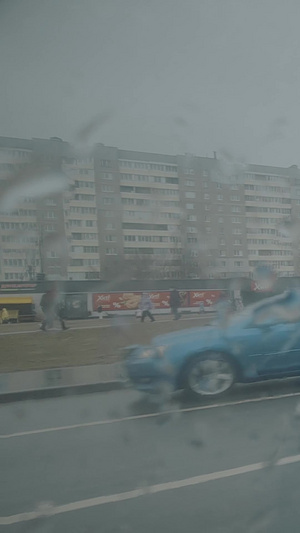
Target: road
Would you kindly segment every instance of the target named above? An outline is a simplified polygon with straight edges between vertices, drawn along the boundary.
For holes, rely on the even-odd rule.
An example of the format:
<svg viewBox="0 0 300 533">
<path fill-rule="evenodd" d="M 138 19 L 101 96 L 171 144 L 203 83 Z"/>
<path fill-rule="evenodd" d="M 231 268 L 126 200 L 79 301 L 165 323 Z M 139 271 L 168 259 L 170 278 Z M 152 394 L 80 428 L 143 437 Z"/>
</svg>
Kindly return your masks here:
<svg viewBox="0 0 300 533">
<path fill-rule="evenodd" d="M 150 402 L 133 390 L 10 404 L 1 408 L 0 459 L 1 463 L 0 526 L 12 532 L 36 531 L 47 532 L 146 532 L 231 532 L 295 532 L 299 531 L 300 417 L 300 391 L 299 380 L 238 387 L 227 398 L 190 405 L 180 394 L 165 406 Z"/>
</svg>

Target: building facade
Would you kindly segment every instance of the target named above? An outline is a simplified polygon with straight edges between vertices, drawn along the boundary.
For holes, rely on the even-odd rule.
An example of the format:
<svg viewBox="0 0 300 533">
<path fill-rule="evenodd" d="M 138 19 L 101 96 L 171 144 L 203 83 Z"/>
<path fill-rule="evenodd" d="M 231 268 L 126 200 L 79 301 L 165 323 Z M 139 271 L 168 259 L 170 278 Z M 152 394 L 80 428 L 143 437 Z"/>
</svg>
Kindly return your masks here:
<svg viewBox="0 0 300 533">
<path fill-rule="evenodd" d="M 300 173 L 296 165 L 289 168 L 254 165 L 233 166 L 224 170 L 224 163 L 216 157 L 208 158 L 189 154 L 174 156 L 122 150 L 97 143 L 90 155 L 78 156 L 70 145 L 58 138 L 25 140 L 0 137 L 0 276 L 2 280 L 34 279 L 37 274 L 44 274 L 50 279 L 106 279 L 159 278 L 166 279 L 249 276 L 261 265 L 267 265 L 280 276 L 300 275 L 300 268 L 298 223 L 300 215 Z"/>
</svg>

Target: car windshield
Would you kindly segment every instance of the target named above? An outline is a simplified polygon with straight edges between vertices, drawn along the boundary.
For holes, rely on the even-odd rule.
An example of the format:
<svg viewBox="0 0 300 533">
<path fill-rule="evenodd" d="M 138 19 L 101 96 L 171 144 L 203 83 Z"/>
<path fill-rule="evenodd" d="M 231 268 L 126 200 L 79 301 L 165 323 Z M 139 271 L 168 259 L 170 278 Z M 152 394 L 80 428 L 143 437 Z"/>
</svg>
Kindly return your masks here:
<svg viewBox="0 0 300 533">
<path fill-rule="evenodd" d="M 300 175 L 299 130 L 300 58 L 300 0 L 0 0 L 0 446 L 0 525 L 17 532 L 190 533 L 295 532 L 299 531 L 300 423 Z"/>
</svg>

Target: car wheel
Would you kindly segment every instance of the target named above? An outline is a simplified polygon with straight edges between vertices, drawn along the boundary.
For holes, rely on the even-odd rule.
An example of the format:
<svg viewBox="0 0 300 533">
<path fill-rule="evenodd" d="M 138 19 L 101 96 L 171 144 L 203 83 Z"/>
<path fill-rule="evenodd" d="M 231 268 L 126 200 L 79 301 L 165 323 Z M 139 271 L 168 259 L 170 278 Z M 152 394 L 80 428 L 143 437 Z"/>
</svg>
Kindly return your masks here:
<svg viewBox="0 0 300 533">
<path fill-rule="evenodd" d="M 231 388 L 235 381 L 236 373 L 233 365 L 230 360 L 225 354 L 216 352 L 209 352 L 193 358 L 186 369 L 185 378 L 185 390 L 193 396 L 195 397 L 206 396 L 215 396 L 223 394 Z"/>
</svg>

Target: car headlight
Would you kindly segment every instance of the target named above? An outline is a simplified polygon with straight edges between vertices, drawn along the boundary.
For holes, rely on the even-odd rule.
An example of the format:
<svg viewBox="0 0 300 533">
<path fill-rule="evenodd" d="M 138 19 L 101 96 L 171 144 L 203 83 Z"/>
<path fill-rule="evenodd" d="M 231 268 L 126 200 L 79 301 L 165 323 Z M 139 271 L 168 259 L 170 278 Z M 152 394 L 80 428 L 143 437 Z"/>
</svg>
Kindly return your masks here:
<svg viewBox="0 0 300 533">
<path fill-rule="evenodd" d="M 140 353 L 140 357 L 143 358 L 162 358 L 164 355 L 166 348 L 166 346 L 160 346 L 156 347 L 152 347 L 146 348 Z"/>
</svg>

